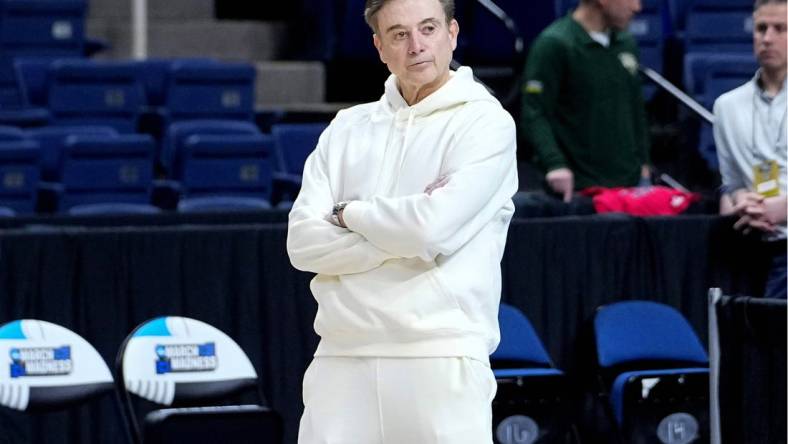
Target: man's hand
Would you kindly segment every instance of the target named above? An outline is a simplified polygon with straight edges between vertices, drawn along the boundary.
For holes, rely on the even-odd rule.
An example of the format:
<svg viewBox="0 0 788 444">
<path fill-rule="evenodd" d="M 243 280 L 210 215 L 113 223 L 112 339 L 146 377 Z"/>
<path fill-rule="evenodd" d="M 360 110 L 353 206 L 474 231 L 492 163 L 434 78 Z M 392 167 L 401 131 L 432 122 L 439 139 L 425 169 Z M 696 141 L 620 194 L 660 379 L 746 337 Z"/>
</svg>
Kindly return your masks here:
<svg viewBox="0 0 788 444">
<path fill-rule="evenodd" d="M 547 173 L 546 180 L 553 191 L 562 195 L 563 201 L 567 203 L 571 201 L 574 187 L 574 179 L 572 171 L 566 167 L 553 170 Z"/>
<path fill-rule="evenodd" d="M 749 191 L 741 191 L 734 193 L 734 204 L 732 208 L 732 212 L 740 216 L 734 225 L 734 229 L 740 230 L 747 235 L 754 228 L 766 232 L 773 232 L 775 229 L 775 223 L 780 220 L 775 217 L 776 209 L 775 200 L 769 199 L 771 203 L 767 206 L 767 200 L 760 194 Z"/>
<path fill-rule="evenodd" d="M 424 191 L 427 195 L 431 195 L 431 193 L 437 189 L 442 187 L 446 185 L 449 181 L 449 177 L 445 175 L 439 177 L 433 182 L 428 185 L 427 186 Z"/>
</svg>

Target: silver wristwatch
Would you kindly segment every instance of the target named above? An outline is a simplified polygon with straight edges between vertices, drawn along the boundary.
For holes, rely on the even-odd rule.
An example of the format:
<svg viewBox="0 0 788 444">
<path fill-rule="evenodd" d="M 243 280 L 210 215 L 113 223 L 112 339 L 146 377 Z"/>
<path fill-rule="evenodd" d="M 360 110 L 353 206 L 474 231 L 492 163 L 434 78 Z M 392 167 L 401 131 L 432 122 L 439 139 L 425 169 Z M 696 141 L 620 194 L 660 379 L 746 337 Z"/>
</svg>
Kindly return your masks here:
<svg viewBox="0 0 788 444">
<path fill-rule="evenodd" d="M 331 215 L 332 220 L 335 225 L 339 226 L 343 226 L 339 218 L 339 214 L 351 201 L 343 201 L 336 203 L 333 207 Z"/>
</svg>

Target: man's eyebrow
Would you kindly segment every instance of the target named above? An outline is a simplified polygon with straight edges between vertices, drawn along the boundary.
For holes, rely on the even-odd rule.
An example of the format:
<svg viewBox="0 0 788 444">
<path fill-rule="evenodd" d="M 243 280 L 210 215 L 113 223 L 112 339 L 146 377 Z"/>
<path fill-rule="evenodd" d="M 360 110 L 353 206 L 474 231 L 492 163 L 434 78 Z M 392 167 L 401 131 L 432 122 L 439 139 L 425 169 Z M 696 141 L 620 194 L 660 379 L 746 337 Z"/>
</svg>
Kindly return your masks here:
<svg viewBox="0 0 788 444">
<path fill-rule="evenodd" d="M 436 25 L 439 25 L 440 23 L 438 19 L 432 17 L 424 19 L 420 23 L 419 21 L 419 26 L 429 23 Z M 385 30 L 385 33 L 388 33 L 394 30 L 407 28 L 403 25 L 399 24 L 395 24 Z"/>
</svg>

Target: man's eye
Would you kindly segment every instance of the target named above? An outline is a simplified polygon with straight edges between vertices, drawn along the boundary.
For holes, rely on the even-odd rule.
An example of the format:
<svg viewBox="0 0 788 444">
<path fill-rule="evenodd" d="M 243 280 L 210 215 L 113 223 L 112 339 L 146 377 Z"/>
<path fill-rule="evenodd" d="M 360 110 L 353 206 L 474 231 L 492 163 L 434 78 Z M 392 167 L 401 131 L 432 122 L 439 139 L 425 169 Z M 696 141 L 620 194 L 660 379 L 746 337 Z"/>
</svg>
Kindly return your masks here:
<svg viewBox="0 0 788 444">
<path fill-rule="evenodd" d="M 431 33 L 435 31 L 435 27 L 433 26 L 425 26 L 422 30 L 423 33 L 427 34 Z"/>
<path fill-rule="evenodd" d="M 402 31 L 395 33 L 395 38 L 398 39 L 402 39 L 406 37 L 406 33 Z"/>
<path fill-rule="evenodd" d="M 764 33 L 767 31 L 768 27 L 767 25 L 763 24 L 758 24 L 756 27 L 756 31 L 759 33 Z"/>
</svg>

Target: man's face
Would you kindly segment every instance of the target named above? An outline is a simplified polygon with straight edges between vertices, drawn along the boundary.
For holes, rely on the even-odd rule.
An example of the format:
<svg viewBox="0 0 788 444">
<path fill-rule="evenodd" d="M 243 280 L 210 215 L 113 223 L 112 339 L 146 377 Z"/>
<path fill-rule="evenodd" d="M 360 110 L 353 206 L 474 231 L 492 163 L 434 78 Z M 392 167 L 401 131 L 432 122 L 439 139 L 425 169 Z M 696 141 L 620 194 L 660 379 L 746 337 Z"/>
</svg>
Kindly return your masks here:
<svg viewBox="0 0 788 444">
<path fill-rule="evenodd" d="M 459 28 L 455 19 L 446 24 L 446 17 L 439 0 L 393 0 L 383 6 L 375 16 L 377 31 L 373 38 L 381 60 L 386 64 L 390 72 L 397 76 L 403 95 L 408 99 L 408 92 L 418 91 L 421 98 L 443 85 L 449 78 L 449 67 L 456 44 Z"/>
<path fill-rule="evenodd" d="M 608 26 L 617 30 L 623 30 L 627 28 L 633 16 L 641 10 L 641 0 L 598 0 Z"/>
<path fill-rule="evenodd" d="M 786 54 L 788 43 L 786 36 L 786 4 L 769 3 L 760 7 L 754 12 L 753 19 L 753 35 L 754 51 L 760 65 L 765 68 L 773 70 L 778 69 L 786 69 Z"/>
</svg>

